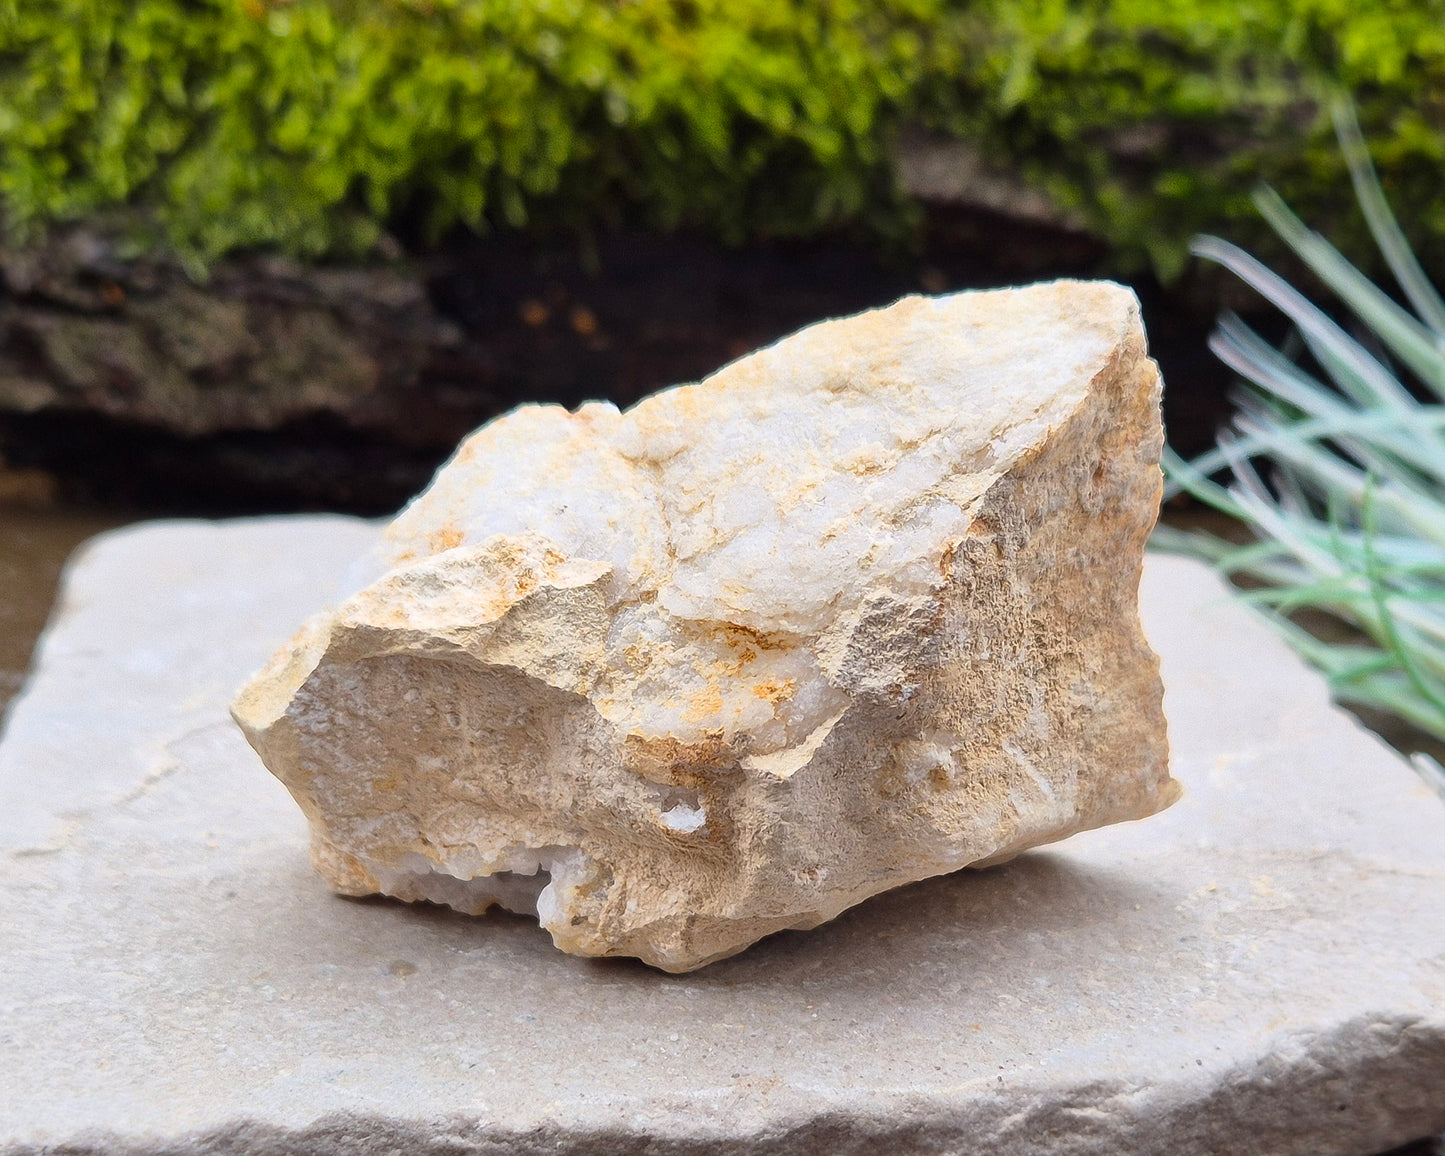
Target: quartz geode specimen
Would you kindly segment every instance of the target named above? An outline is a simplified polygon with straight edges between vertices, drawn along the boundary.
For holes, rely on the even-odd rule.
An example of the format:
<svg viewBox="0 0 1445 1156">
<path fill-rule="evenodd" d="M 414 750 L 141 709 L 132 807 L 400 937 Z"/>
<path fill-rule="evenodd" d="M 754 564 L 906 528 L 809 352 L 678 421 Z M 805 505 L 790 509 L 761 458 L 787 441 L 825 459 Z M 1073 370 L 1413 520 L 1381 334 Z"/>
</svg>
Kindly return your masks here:
<svg viewBox="0 0 1445 1156">
<path fill-rule="evenodd" d="M 889 308 L 810 327 L 695 384 L 658 393 L 624 414 L 609 405 L 522 407 L 474 433 L 357 567 L 350 597 L 306 626 L 242 692 L 233 711 L 248 738 L 309 817 L 316 866 L 338 892 L 434 901 L 477 914 L 494 904 L 535 914 L 565 952 L 634 956 L 673 972 L 700 967 L 782 928 L 811 928 L 881 890 L 962 867 L 996 862 L 1083 829 L 1149 815 L 1173 801 L 1157 662 L 1142 636 L 1135 605 L 1144 544 L 1160 500 L 1160 385 L 1131 292 L 1110 283 L 1062 282 L 1012 290 L 905 299 Z"/>
</svg>

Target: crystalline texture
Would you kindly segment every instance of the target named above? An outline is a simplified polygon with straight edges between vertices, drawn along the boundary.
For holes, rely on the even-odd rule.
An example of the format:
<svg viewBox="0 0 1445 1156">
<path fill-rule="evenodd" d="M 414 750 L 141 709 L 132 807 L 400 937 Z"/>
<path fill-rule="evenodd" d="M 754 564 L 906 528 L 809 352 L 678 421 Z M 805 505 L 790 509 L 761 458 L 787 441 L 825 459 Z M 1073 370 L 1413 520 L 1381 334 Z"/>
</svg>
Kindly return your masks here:
<svg viewBox="0 0 1445 1156">
<path fill-rule="evenodd" d="M 353 596 L 311 622 L 239 696 L 234 715 L 311 820 L 316 866 L 339 892 L 428 899 L 478 913 L 494 903 L 535 913 L 563 951 L 634 956 L 674 972 L 702 966 L 779 929 L 813 927 L 877 891 L 967 865 L 998 861 L 1082 829 L 1147 815 L 1173 801 L 1156 659 L 1142 637 L 1135 608 L 1142 550 L 1159 502 L 1159 384 L 1131 293 L 1110 283 L 1062 282 L 1013 290 L 906 299 L 887 309 L 813 326 L 696 384 L 656 394 L 624 414 L 609 405 L 523 407 L 475 432 L 353 571 Z"/>
</svg>

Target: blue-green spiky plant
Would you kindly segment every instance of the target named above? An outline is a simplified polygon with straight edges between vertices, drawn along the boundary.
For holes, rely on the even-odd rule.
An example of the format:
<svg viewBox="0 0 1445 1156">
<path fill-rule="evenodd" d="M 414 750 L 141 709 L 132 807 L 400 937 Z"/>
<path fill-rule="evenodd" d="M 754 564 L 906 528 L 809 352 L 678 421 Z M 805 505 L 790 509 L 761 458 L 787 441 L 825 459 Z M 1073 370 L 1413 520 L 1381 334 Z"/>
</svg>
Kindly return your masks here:
<svg viewBox="0 0 1445 1156">
<path fill-rule="evenodd" d="M 1445 301 L 1423 272 L 1385 200 L 1349 105 L 1336 108 L 1336 127 L 1365 217 L 1409 308 L 1397 303 L 1296 217 L 1271 189 L 1260 190 L 1255 201 L 1269 224 L 1349 311 L 1351 334 L 1275 273 L 1240 248 L 1215 237 L 1196 238 L 1193 252 L 1230 270 L 1288 316 L 1317 373 L 1271 345 L 1233 314 L 1222 316 L 1210 347 L 1243 378 L 1235 419 L 1214 451 L 1191 463 L 1166 449 L 1167 493 L 1185 492 L 1248 525 L 1257 540 L 1242 546 L 1208 534 L 1159 529 L 1154 546 L 1208 559 L 1226 574 L 1256 587 L 1241 593 L 1294 648 L 1325 675 L 1337 699 L 1395 715 L 1445 739 Z M 1325 641 L 1290 617 L 1303 610 L 1324 611 L 1355 628 L 1354 642 Z M 1445 776 L 1435 762 L 1421 758 L 1416 765 L 1444 793 Z M 1226 468 L 1233 477 L 1226 486 L 1212 479 Z"/>
</svg>

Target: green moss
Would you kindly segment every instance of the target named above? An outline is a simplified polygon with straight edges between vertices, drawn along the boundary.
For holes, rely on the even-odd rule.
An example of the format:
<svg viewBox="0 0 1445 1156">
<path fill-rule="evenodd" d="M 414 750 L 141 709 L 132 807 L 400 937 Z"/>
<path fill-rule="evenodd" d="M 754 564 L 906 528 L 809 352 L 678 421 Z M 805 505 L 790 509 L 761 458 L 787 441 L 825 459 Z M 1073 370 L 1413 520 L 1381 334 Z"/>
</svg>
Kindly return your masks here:
<svg viewBox="0 0 1445 1156">
<path fill-rule="evenodd" d="M 913 122 L 977 141 L 998 164 L 1021 171 L 1116 244 L 1124 260 L 1148 256 L 1164 274 L 1179 270 L 1190 233 L 1253 219 L 1246 193 L 1263 176 L 1322 221 L 1350 202 L 1319 96 L 1335 81 L 1354 91 L 1389 192 L 1422 210 L 1426 233 L 1445 237 L 1445 0 L 1175 0 L 973 0 L 0 0 L 0 205 L 11 237 L 122 205 L 155 222 L 168 242 L 199 258 L 261 245 L 312 258 L 363 253 L 391 221 L 421 220 L 432 238 L 447 229 L 596 224 L 627 216 L 664 227 L 703 226 L 731 240 L 853 226 L 897 237 L 909 227 L 908 207 L 894 186 L 887 151 L 900 125 Z"/>
<path fill-rule="evenodd" d="M 986 140 L 993 153 L 1022 168 L 1126 253 L 1147 254 L 1166 277 L 1179 271 L 1186 259 L 1185 242 L 1196 231 L 1228 229 L 1250 238 L 1260 233 L 1249 193 L 1260 180 L 1271 181 L 1354 251 L 1364 247 L 1364 229 L 1355 222 L 1346 171 L 1326 113 L 1327 93 L 1338 86 L 1354 94 L 1387 185 L 1404 202 L 1432 206 L 1426 233 L 1445 238 L 1445 201 L 1439 176 L 1445 153 L 1445 5 L 1436 0 L 1387 0 L 1367 6 L 1347 0 L 1131 0 L 1077 4 L 1057 0 L 982 0 L 953 14 L 951 40 L 961 46 L 954 74 L 959 80 L 923 114 L 938 126 Z"/>
</svg>

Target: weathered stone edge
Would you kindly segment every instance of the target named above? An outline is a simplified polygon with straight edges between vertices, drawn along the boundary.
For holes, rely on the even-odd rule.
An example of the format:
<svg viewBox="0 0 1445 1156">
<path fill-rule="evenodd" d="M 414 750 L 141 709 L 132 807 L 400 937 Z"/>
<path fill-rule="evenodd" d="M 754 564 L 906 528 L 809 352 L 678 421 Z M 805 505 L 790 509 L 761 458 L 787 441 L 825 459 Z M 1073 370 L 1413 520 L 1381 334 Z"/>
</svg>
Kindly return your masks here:
<svg viewBox="0 0 1445 1156">
<path fill-rule="evenodd" d="M 878 1095 L 852 1109 L 831 1107 L 806 1117 L 781 1117 L 740 1135 L 718 1128 L 687 1135 L 663 1120 L 655 1130 L 558 1123 L 518 1131 L 459 1114 L 425 1119 L 340 1112 L 328 1114 L 303 1127 L 286 1127 L 251 1118 L 169 1137 L 88 1131 L 69 1139 L 0 1146 L 0 1156 L 395 1156 L 635 1156 L 839 1156 L 955 1152 L 978 1156 L 1121 1156 L 1267 1153 L 1271 1156 L 1366 1156 L 1445 1129 L 1445 1019 L 1364 1017 L 1327 1034 L 1303 1031 L 1282 1035 L 1266 1058 L 1189 1081 L 1131 1085 L 1118 1081 L 1086 1082 L 1067 1092 L 1043 1085 L 1004 1084 L 984 1100 Z"/>
</svg>

